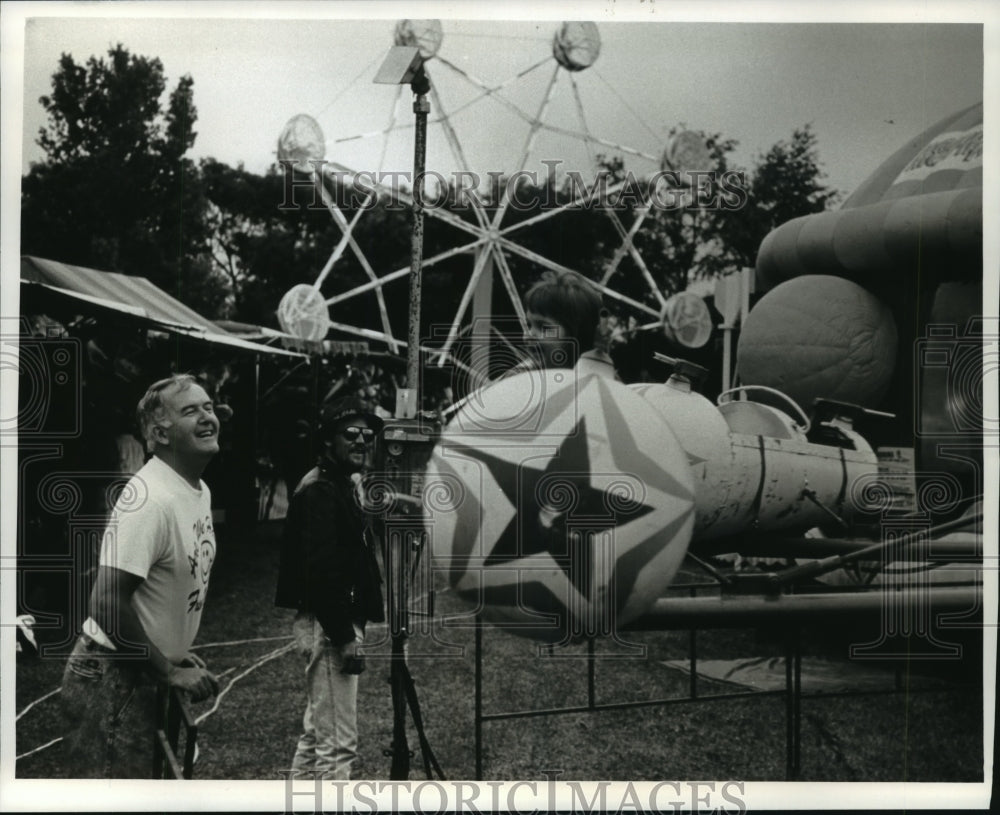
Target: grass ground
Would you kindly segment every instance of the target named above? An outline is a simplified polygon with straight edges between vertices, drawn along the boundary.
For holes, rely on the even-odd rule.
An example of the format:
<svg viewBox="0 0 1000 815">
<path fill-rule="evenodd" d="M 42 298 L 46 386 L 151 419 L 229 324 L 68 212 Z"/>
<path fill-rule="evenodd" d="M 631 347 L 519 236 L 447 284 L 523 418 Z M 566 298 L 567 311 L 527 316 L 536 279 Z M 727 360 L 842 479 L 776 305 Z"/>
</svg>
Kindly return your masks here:
<svg viewBox="0 0 1000 815">
<path fill-rule="evenodd" d="M 757 695 L 745 698 L 484 722 L 484 777 L 495 779 L 544 778 L 549 771 L 561 771 L 560 779 L 650 780 L 672 778 L 703 778 L 780 781 L 785 778 L 785 704 L 783 695 Z M 934 678 L 936 690 L 849 697 L 810 697 L 802 702 L 801 779 L 836 781 L 982 781 L 982 697 L 977 683 L 978 665 Z M 206 779 L 277 779 L 289 763 L 298 737 L 304 700 L 300 659 L 289 652 L 262 664 L 236 682 L 200 727 L 196 777 Z M 222 685 L 287 643 L 292 613 L 272 606 L 278 552 L 272 529 L 252 540 L 221 540 L 197 645 L 215 673 L 229 671 Z M 422 707 L 427 736 L 448 779 L 475 777 L 473 629 L 436 627 L 436 633 L 418 632 L 409 640 L 409 662 Z M 484 633 L 484 711 L 491 712 L 587 705 L 587 671 L 582 649 L 562 649 L 539 656 L 537 645 L 487 626 Z M 688 657 L 687 632 L 655 632 L 628 636 L 646 649 L 642 657 L 597 660 L 597 704 L 685 697 L 689 688 L 688 676 L 661 663 Z M 370 658 L 360 684 L 360 777 L 388 779 L 392 724 L 387 641 Z M 781 641 L 765 632 L 735 629 L 699 633 L 697 654 L 703 659 L 782 655 Z M 61 735 L 57 695 L 34 706 L 17 722 L 16 743 L 19 756 Z M 56 659 L 29 659 L 17 665 L 17 711 L 59 685 L 63 663 Z M 24 779 L 61 777 L 61 745 L 57 744 L 18 760 L 15 774 Z M 454 598 L 446 591 L 437 594 L 438 616 L 460 613 Z M 417 738 L 411 725 L 408 741 L 415 755 L 410 778 L 423 777 Z M 700 679 L 699 694 L 733 692 L 733 686 Z M 827 647 L 828 637 L 812 642 L 805 632 L 806 651 Z M 370 631 L 369 640 L 386 639 L 383 627 Z M 193 707 L 197 716 L 212 708 L 211 700 Z M 917 672 L 910 675 L 912 688 L 924 684 Z"/>
</svg>

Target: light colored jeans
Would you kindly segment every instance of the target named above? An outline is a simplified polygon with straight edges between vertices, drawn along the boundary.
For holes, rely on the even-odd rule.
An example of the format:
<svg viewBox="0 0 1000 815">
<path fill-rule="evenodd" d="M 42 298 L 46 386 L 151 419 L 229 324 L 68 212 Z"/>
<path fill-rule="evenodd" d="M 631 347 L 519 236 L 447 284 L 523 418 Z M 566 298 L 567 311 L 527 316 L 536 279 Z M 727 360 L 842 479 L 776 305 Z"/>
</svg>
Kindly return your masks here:
<svg viewBox="0 0 1000 815">
<path fill-rule="evenodd" d="M 148 778 L 152 777 L 154 735 L 156 727 L 156 685 L 142 670 L 143 662 L 120 658 L 85 635 L 80 635 L 67 662 L 63 676 L 61 700 L 65 726 L 64 746 L 64 767 L 69 778 Z"/>
<path fill-rule="evenodd" d="M 357 705 L 358 675 L 343 674 L 344 658 L 344 647 L 333 645 L 325 635 L 321 626 L 312 614 L 301 612 L 296 616 L 293 626 L 296 648 L 301 658 L 306 659 L 305 671 L 307 692 L 307 703 L 303 719 L 303 733 L 300 737 L 292 764 L 292 770 L 314 773 L 331 780 L 350 780 L 351 768 L 357 757 L 358 732 L 357 727 Z"/>
</svg>

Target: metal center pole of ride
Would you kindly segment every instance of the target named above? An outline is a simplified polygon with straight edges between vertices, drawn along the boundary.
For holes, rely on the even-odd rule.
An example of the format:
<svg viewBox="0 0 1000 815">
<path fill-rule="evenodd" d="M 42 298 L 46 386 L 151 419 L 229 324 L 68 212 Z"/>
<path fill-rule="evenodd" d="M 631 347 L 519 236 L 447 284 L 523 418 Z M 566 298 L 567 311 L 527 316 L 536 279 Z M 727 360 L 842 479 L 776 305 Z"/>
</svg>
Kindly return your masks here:
<svg viewBox="0 0 1000 815">
<path fill-rule="evenodd" d="M 413 221 L 411 243 L 411 265 L 409 279 L 409 305 L 407 347 L 407 392 L 403 406 L 396 405 L 399 418 L 414 418 L 420 406 L 420 322 L 424 220 L 422 189 L 425 167 L 427 122 L 430 105 L 426 95 L 431 87 L 422 66 L 412 80 L 411 87 L 415 95 L 413 106 L 415 117 L 414 167 L 413 186 Z"/>
<path fill-rule="evenodd" d="M 388 528 L 387 533 L 386 560 L 389 621 L 392 656 L 390 675 L 394 714 L 394 725 L 391 757 L 390 780 L 408 780 L 411 756 L 406 733 L 406 715 L 408 675 L 405 642 L 409 632 L 408 605 L 408 587 L 410 556 L 413 535 L 419 535 L 419 530 Z M 427 121 L 430 105 L 426 95 L 430 89 L 429 79 L 421 66 L 410 81 L 414 97 L 415 131 L 413 191 L 413 220 L 411 244 L 411 266 L 409 280 L 409 308 L 406 391 L 402 399 L 397 399 L 397 418 L 414 419 L 420 407 L 420 334 L 421 276 L 424 218 L 421 189 L 425 168 Z M 413 475 L 405 472 L 404 479 L 408 481 Z"/>
</svg>

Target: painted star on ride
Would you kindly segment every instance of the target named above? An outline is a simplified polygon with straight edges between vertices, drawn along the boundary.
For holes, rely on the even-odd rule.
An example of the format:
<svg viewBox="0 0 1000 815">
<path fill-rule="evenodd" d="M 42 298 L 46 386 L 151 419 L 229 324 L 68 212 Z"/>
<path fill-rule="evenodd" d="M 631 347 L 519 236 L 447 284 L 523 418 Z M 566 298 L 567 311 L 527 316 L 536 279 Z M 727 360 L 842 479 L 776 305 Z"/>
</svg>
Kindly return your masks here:
<svg viewBox="0 0 1000 815">
<path fill-rule="evenodd" d="M 504 623 L 559 631 L 582 621 L 605 628 L 633 618 L 667 586 L 686 550 L 693 522 L 693 492 L 689 467 L 669 428 L 624 386 L 596 376 L 578 381 L 567 372 L 542 374 L 544 385 L 525 411 L 517 402 L 533 372 L 494 384 L 482 397 L 495 411 L 478 433 L 467 416 L 456 419 L 436 453 L 434 464 L 440 474 L 461 480 L 467 491 L 435 524 L 435 558 L 445 564 L 459 595 L 488 609 L 491 618 Z M 680 466 L 662 467 L 663 455 Z"/>
</svg>

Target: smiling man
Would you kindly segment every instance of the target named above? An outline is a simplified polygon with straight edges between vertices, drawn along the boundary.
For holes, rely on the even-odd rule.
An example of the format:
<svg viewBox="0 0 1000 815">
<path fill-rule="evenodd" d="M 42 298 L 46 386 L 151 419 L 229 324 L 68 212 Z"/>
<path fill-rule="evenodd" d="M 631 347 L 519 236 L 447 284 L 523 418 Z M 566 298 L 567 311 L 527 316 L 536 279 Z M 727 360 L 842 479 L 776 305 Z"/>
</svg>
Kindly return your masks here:
<svg viewBox="0 0 1000 815">
<path fill-rule="evenodd" d="M 358 652 L 367 621 L 384 621 L 381 578 L 375 554 L 376 538 L 355 496 L 355 480 L 370 467 L 375 439 L 384 423 L 358 400 L 349 396 L 325 406 L 320 415 L 321 454 L 317 466 L 304 476 L 291 497 L 286 521 L 275 605 L 297 609 L 292 631 L 305 668 L 307 696 L 302 732 L 292 763 L 292 769 L 332 780 L 349 780 L 357 755 L 357 707 L 358 675 L 364 668 Z"/>
<path fill-rule="evenodd" d="M 98 574 L 90 599 L 90 615 L 69 659 L 63 677 L 62 704 L 68 727 L 64 744 L 71 778 L 150 778 L 156 717 L 156 682 L 164 682 L 185 692 L 196 702 L 218 692 L 218 684 L 201 659 L 189 651 L 198 630 L 215 553 L 210 491 L 200 476 L 219 448 L 219 422 L 212 400 L 192 375 L 175 375 L 154 383 L 139 402 L 137 416 L 151 458 L 124 487 L 115 505 L 102 543 Z"/>
</svg>

